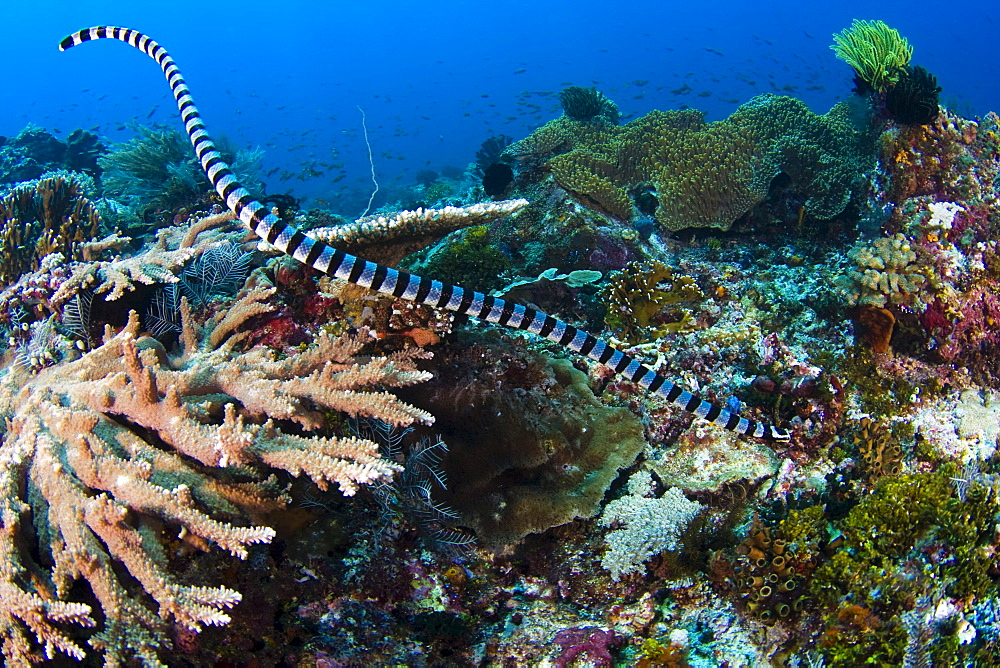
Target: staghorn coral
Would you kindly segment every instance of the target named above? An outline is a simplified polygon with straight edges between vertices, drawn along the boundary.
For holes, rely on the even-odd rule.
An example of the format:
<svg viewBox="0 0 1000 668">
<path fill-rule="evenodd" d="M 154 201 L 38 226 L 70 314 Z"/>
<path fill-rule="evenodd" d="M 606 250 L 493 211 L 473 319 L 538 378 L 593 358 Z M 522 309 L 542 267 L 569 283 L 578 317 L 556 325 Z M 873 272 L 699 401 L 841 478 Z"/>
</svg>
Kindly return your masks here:
<svg viewBox="0 0 1000 668">
<path fill-rule="evenodd" d="M 834 34 L 834 44 L 830 48 L 834 50 L 837 57 L 851 65 L 860 79 L 874 90 L 880 92 L 885 90 L 895 83 L 912 57 L 913 50 L 906 39 L 882 21 L 868 21 L 855 19 L 850 27 L 839 33 Z"/>
<path fill-rule="evenodd" d="M 350 496 L 360 485 L 389 479 L 400 467 L 379 458 L 377 446 L 367 440 L 307 434 L 325 426 L 329 410 L 401 424 L 432 421 L 430 415 L 402 402 L 381 388 L 414 384 L 430 377 L 413 366 L 419 348 L 369 360 L 358 355 L 370 339 L 365 333 L 318 337 L 314 345 L 282 358 L 263 346 L 239 352 L 249 333 L 239 331 L 248 318 L 274 310 L 267 302 L 275 289 L 252 284 L 228 309 L 200 324 L 182 299 L 181 351 L 172 355 L 155 340 L 140 335 L 138 316 L 132 311 L 126 326 L 89 353 L 37 371 L 8 367 L 0 379 L 0 412 L 6 420 L 0 454 L 0 588 L 4 604 L 0 619 L 4 655 L 11 664 L 28 664 L 59 652 L 83 659 L 81 636 L 63 626 L 102 627 L 86 641 L 112 665 L 133 657 L 157 666 L 157 652 L 168 646 L 171 624 L 196 631 L 203 625 L 228 623 L 226 612 L 242 596 L 228 587 L 188 584 L 172 573 L 165 543 L 172 534 L 194 549 L 208 549 L 213 544 L 242 559 L 251 544 L 270 541 L 275 532 L 259 524 L 262 513 L 288 501 L 271 470 L 307 476 L 322 489 L 333 483 Z M 85 582 L 100 610 L 96 612 L 78 599 L 77 581 Z"/>
<path fill-rule="evenodd" d="M 91 300 L 95 294 L 103 297 L 102 301 L 115 301 L 134 293 L 138 286 L 166 285 L 175 287 L 180 279 L 177 274 L 188 261 L 215 246 L 231 244 L 241 239 L 244 233 L 216 229 L 233 221 L 232 213 L 205 216 L 181 225 L 164 228 L 157 233 L 157 241 L 152 249 L 129 256 L 118 255 L 109 260 L 91 261 L 69 261 L 60 253 L 52 253 L 42 258 L 37 269 L 24 274 L 0 292 L 0 321 L 9 322 L 28 315 L 36 319 L 44 319 L 54 313 L 64 313 L 67 306 L 85 295 Z M 86 260 L 92 260 L 110 252 L 123 250 L 132 240 L 114 233 L 102 239 L 80 243 L 78 253 Z M 111 315 L 116 327 L 124 324 L 127 308 L 117 307 Z M 64 319 L 64 325 L 73 329 L 84 339 L 90 336 L 79 325 L 86 324 L 78 320 L 72 328 Z"/>
</svg>

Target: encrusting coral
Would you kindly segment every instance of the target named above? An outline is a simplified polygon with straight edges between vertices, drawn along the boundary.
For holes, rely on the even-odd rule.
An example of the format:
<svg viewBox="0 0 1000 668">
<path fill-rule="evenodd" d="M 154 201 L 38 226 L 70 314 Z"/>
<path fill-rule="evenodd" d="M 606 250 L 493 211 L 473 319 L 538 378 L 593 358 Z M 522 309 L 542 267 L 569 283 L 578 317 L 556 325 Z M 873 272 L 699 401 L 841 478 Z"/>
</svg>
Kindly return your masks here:
<svg viewBox="0 0 1000 668">
<path fill-rule="evenodd" d="M 204 624 L 227 624 L 225 610 L 240 601 L 240 593 L 229 588 L 187 584 L 171 572 L 166 542 L 174 536 L 189 547 L 206 550 L 213 544 L 243 560 L 251 544 L 271 541 L 275 531 L 259 524 L 263 512 L 283 506 L 288 501 L 271 470 L 307 475 L 320 489 L 336 483 L 347 496 L 366 483 L 388 480 L 400 467 L 379 457 L 376 444 L 359 438 L 303 434 L 326 427 L 330 410 L 402 425 L 433 420 L 429 414 L 402 402 L 383 388 L 418 383 L 430 377 L 413 366 L 424 353 L 417 347 L 370 360 L 358 355 L 371 338 L 363 332 L 335 337 L 320 335 L 312 346 L 283 356 L 262 345 L 242 351 L 251 332 L 242 331 L 248 319 L 274 310 L 266 301 L 275 291 L 257 273 L 229 308 L 200 324 L 182 299 L 180 349 L 172 354 L 158 341 L 142 334 L 135 311 L 117 334 L 108 327 L 102 344 L 82 355 L 63 339 L 53 365 L 34 371 L 10 365 L 0 377 L 0 413 L 5 419 L 0 456 L 0 631 L 6 661 L 21 666 L 61 652 L 82 659 L 81 636 L 63 624 L 102 628 L 87 640 L 113 666 L 133 657 L 158 666 L 157 651 L 170 644 L 170 624 L 196 631 Z M 85 580 L 99 609 L 82 602 L 73 583 Z"/>
</svg>

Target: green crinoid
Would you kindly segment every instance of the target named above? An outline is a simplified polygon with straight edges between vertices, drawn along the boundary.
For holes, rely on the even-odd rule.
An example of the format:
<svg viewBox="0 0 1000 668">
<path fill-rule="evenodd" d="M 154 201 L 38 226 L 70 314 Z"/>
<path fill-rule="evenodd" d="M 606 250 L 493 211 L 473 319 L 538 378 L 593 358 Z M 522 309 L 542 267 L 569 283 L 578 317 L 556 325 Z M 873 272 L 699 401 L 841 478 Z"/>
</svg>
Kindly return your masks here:
<svg viewBox="0 0 1000 668">
<path fill-rule="evenodd" d="M 906 39 L 882 21 L 868 21 L 855 19 L 850 27 L 833 36 L 835 44 L 831 46 L 838 58 L 842 59 L 854 68 L 860 79 L 877 91 L 884 91 L 895 83 L 903 69 L 910 62 L 913 50 Z"/>
</svg>

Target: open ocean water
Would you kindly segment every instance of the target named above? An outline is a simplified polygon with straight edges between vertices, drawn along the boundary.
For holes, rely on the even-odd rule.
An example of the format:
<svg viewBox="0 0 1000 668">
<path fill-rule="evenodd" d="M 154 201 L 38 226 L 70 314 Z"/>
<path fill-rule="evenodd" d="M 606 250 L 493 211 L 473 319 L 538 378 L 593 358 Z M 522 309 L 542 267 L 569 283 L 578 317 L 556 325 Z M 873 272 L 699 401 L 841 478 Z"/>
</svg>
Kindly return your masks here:
<svg viewBox="0 0 1000 668">
<path fill-rule="evenodd" d="M 568 85 L 595 86 L 618 104 L 625 121 L 656 109 L 702 109 L 709 120 L 720 120 L 755 95 L 770 92 L 798 97 L 820 114 L 851 93 L 852 70 L 831 51 L 832 36 L 856 19 L 884 19 L 914 46 L 913 62 L 939 77 L 943 105 L 967 117 L 1000 109 L 1000 69 L 995 48 L 1000 11 L 986 3 L 876 2 L 630 2 L 369 2 L 317 1 L 172 2 L 9 0 L 0 9 L 6 36 L 0 43 L 6 103 L 0 106 L 0 135 L 12 136 L 31 122 L 64 137 L 74 128 L 94 129 L 105 140 L 124 141 L 133 136 L 129 122 L 180 127 L 173 100 L 154 63 L 125 45 L 109 41 L 61 54 L 56 46 L 64 36 L 80 28 L 103 24 L 131 27 L 149 34 L 175 56 L 212 133 L 265 150 L 263 173 L 268 193 L 287 193 L 350 215 L 360 213 L 373 188 L 360 108 L 365 112 L 376 177 L 382 188 L 375 205 L 393 196 L 393 186 L 410 186 L 421 169 L 466 168 L 484 139 L 501 133 L 519 139 L 561 113 L 557 93 Z"/>
</svg>

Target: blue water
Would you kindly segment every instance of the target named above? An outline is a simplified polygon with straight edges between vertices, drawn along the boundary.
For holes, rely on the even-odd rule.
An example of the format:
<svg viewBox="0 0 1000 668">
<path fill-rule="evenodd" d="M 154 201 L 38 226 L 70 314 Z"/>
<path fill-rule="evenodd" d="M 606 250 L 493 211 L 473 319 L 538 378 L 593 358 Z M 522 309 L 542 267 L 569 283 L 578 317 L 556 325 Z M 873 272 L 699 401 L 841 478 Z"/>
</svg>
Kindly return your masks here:
<svg viewBox="0 0 1000 668">
<path fill-rule="evenodd" d="M 799 97 L 820 113 L 850 93 L 852 71 L 831 52 L 832 34 L 848 26 L 853 18 L 882 19 L 906 36 L 915 49 L 913 61 L 935 74 L 943 87 L 942 102 L 966 116 L 1000 110 L 1000 77 L 994 45 L 1000 25 L 1000 11 L 985 3 L 948 5 L 935 2 L 800 2 L 564 2 L 325 2 L 287 0 L 281 3 L 174 0 L 170 2 L 36 0 L 32 3 L 7 1 L 0 10 L 5 35 L 0 44 L 6 103 L 0 106 L 0 135 L 14 135 L 30 121 L 63 136 L 76 127 L 92 129 L 113 142 L 130 138 L 129 121 L 178 125 L 174 103 L 155 64 L 136 50 L 109 39 L 60 53 L 56 46 L 67 33 L 97 24 L 121 25 L 144 31 L 168 49 L 177 61 L 212 132 L 264 150 L 267 192 L 287 192 L 350 215 L 360 213 L 373 186 L 358 106 L 365 110 L 375 169 L 382 190 L 376 204 L 394 195 L 393 185 L 412 185 L 419 170 L 468 165 L 484 138 L 501 133 L 519 139 L 560 112 L 556 93 L 567 85 L 596 86 L 617 103 L 626 119 L 655 109 L 696 108 L 719 120 L 756 94 L 774 91 Z"/>
</svg>

